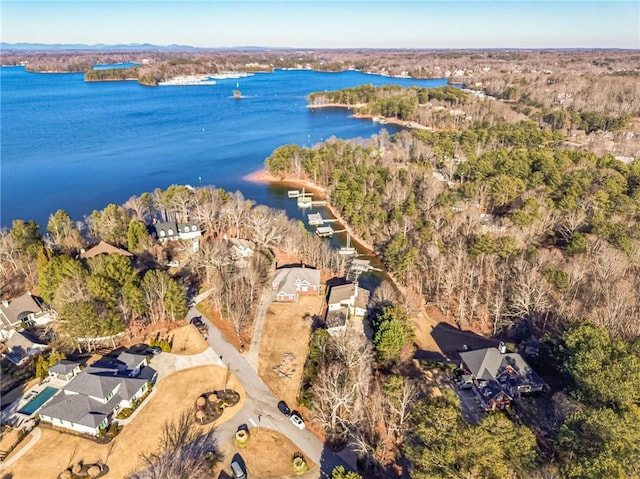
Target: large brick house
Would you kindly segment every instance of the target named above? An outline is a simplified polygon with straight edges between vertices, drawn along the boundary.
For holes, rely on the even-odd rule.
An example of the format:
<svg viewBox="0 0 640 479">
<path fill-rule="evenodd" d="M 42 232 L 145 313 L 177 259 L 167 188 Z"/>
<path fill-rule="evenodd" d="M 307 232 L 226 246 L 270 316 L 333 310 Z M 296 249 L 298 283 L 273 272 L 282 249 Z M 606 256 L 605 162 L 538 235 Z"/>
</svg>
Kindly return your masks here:
<svg viewBox="0 0 640 479">
<path fill-rule="evenodd" d="M 315 269 L 302 266 L 303 267 L 284 267 L 277 270 L 272 283 L 273 290 L 276 291 L 276 301 L 281 302 L 293 302 L 297 301 L 298 295 L 303 294 L 311 295 L 320 293 L 320 272 Z"/>
</svg>

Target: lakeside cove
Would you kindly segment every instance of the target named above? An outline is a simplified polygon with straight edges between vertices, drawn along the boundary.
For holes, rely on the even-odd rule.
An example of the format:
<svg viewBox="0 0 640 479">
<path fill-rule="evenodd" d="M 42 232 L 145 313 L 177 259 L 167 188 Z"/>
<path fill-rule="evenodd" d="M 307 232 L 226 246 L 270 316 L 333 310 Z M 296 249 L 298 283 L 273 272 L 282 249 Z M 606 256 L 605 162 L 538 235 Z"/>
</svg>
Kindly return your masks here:
<svg viewBox="0 0 640 479">
<path fill-rule="evenodd" d="M 382 125 L 389 124 L 409 129 L 418 129 L 428 131 L 436 131 L 436 129 L 432 127 L 424 125 L 414 121 L 401 120 L 401 119 L 393 117 L 388 117 L 366 113 L 354 113 L 349 117 L 356 119 L 366 119 Z M 367 105 L 359 103 L 351 105 L 340 103 L 321 103 L 319 104 L 308 104 L 307 108 L 311 110 L 320 109 L 328 109 L 332 108 L 353 110 L 365 107 Z"/>
</svg>

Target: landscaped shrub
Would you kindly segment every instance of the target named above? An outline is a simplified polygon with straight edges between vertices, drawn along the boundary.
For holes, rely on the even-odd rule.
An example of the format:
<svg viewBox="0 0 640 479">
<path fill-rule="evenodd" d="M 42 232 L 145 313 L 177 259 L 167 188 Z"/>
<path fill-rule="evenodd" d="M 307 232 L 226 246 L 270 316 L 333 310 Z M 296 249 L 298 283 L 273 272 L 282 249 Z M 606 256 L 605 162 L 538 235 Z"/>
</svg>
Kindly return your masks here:
<svg viewBox="0 0 640 479">
<path fill-rule="evenodd" d="M 239 429 L 235 434 L 234 441 L 237 447 L 244 447 L 248 443 L 250 439 L 250 435 L 248 430 L 244 429 Z"/>
<path fill-rule="evenodd" d="M 292 464 L 293 472 L 297 474 L 302 474 L 308 470 L 308 466 L 302 454 L 296 451 L 293 456 Z"/>
</svg>

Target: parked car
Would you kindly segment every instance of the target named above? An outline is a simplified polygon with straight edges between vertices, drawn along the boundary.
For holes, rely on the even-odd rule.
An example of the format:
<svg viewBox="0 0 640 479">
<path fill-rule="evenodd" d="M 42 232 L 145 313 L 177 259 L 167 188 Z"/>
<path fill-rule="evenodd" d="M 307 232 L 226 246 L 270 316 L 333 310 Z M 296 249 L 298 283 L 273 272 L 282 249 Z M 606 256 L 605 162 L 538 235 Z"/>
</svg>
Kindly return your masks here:
<svg viewBox="0 0 640 479">
<path fill-rule="evenodd" d="M 247 477 L 245 472 L 241 466 L 236 460 L 231 463 L 231 467 L 234 479 L 246 479 Z"/>
<path fill-rule="evenodd" d="M 159 354 L 163 351 L 162 350 L 159 346 L 154 346 L 147 348 L 145 351 L 146 354 L 150 354 L 155 355 Z"/>
<path fill-rule="evenodd" d="M 291 411 L 286 402 L 282 400 L 280 400 L 277 406 L 281 413 L 285 415 L 286 416 L 290 416 L 291 412 Z"/>
<path fill-rule="evenodd" d="M 190 324 L 191 324 L 198 328 L 205 327 L 205 325 L 201 318 L 202 317 L 195 317 L 190 320 Z"/>
<path fill-rule="evenodd" d="M 290 419 L 293 424 L 299 429 L 301 429 L 301 430 L 305 428 L 305 425 L 304 421 L 298 413 L 295 412 L 291 414 Z"/>
</svg>

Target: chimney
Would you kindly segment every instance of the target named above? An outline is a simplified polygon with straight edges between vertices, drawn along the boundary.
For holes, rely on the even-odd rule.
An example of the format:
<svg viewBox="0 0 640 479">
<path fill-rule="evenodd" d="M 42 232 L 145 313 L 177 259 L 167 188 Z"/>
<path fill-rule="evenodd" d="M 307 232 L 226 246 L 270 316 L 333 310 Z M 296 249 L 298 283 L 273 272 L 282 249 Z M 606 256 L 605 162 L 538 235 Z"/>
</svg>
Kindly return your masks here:
<svg viewBox="0 0 640 479">
<path fill-rule="evenodd" d="M 505 343 L 501 341 L 498 348 L 500 353 L 503 354 L 505 354 L 507 351 L 506 345 Z"/>
</svg>

